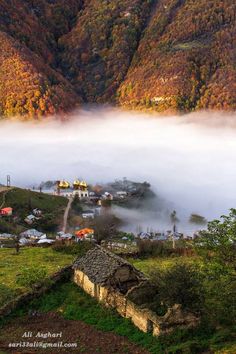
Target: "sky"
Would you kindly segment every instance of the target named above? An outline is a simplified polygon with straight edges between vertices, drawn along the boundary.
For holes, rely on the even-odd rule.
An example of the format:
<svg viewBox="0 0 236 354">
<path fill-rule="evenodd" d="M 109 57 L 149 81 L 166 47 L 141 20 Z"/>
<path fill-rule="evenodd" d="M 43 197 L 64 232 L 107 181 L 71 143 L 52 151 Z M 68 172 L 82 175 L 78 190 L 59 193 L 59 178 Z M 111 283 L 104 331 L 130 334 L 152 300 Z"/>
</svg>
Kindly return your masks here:
<svg viewBox="0 0 236 354">
<path fill-rule="evenodd" d="M 76 112 L 65 122 L 55 118 L 48 119 L 43 122 L 33 122 L 0 121 L 1 136 L 0 143 L 0 183 L 6 183 L 6 175 L 10 174 L 13 185 L 25 187 L 36 185 L 42 181 L 64 179 L 71 181 L 78 177 L 84 179 L 90 183 L 108 182 L 125 177 L 137 181 L 146 181 L 150 182 L 154 191 L 163 198 L 184 217 L 192 213 L 202 214 L 209 219 L 215 218 L 227 212 L 229 208 L 235 207 L 236 195 L 236 114 L 211 113 L 207 112 L 194 113 L 186 115 L 162 117 L 157 115 L 121 111 L 117 109 L 86 109 Z"/>
</svg>

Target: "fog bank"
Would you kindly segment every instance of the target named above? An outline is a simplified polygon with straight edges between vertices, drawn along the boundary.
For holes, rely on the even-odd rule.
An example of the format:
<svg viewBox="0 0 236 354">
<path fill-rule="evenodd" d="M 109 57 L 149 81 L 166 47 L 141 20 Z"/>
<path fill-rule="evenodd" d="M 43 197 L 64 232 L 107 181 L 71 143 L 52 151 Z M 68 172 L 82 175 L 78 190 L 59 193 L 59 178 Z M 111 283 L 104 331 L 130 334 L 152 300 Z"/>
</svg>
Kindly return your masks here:
<svg viewBox="0 0 236 354">
<path fill-rule="evenodd" d="M 77 177 L 82 178 L 91 183 L 112 181 L 124 177 L 133 180 L 150 182 L 155 192 L 174 206 L 183 217 L 187 217 L 191 212 L 202 214 L 208 218 L 218 217 L 230 208 L 235 207 L 236 193 L 235 183 L 236 179 L 236 115 L 201 113 L 196 113 L 180 117 L 161 118 L 154 115 L 149 116 L 144 114 L 130 113 L 109 109 L 81 111 L 73 115 L 69 122 L 62 122 L 51 119 L 41 123 L 24 123 L 8 121 L 1 121 L 0 126 L 1 135 L 0 144 L 0 183 L 5 183 L 6 175 L 10 173 L 13 185 L 26 186 L 31 186 L 47 180 L 66 179 L 73 181 Z"/>
</svg>

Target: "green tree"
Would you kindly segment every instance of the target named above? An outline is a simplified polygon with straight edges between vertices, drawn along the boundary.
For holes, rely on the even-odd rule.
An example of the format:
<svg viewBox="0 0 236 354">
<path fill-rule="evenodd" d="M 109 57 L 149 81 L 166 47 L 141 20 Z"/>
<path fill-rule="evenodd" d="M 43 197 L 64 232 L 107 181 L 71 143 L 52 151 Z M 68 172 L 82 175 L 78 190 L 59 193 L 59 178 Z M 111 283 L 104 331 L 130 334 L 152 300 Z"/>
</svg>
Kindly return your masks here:
<svg viewBox="0 0 236 354">
<path fill-rule="evenodd" d="M 208 229 L 201 231 L 199 237 L 194 240 L 195 248 L 202 257 L 203 261 L 200 271 L 203 273 L 204 279 L 205 298 L 206 298 L 204 309 L 204 317 L 206 322 L 214 326 L 225 325 L 231 325 L 235 322 L 236 310 L 236 276 L 235 278 L 236 260 L 236 209 L 230 209 L 229 216 L 224 215 L 218 220 L 214 220 L 208 223 Z"/>
<path fill-rule="evenodd" d="M 168 269 L 155 271 L 151 272 L 151 278 L 152 282 L 156 287 L 158 296 L 156 297 L 158 301 L 168 307 L 172 306 L 175 304 L 181 304 L 183 308 L 198 313 L 202 311 L 204 300 L 203 279 L 200 272 L 193 266 L 187 264 L 181 263 L 175 265 Z"/>
<path fill-rule="evenodd" d="M 200 215 L 196 214 L 191 214 L 190 219 L 189 217 L 189 222 L 193 224 L 200 225 L 206 225 L 207 223 L 207 222 L 206 218 Z"/>
<path fill-rule="evenodd" d="M 221 216 L 220 220 L 214 220 L 208 223 L 208 229 L 201 231 L 199 237 L 195 239 L 195 244 L 196 248 L 205 259 L 213 261 L 225 266 L 233 266 L 234 269 L 236 269 L 236 209 L 230 209 L 230 212 L 228 216 L 225 215 Z"/>
<path fill-rule="evenodd" d="M 179 218 L 178 220 L 176 209 L 175 211 L 174 209 L 170 215 L 170 219 L 172 224 L 178 223 L 179 222 Z"/>
<path fill-rule="evenodd" d="M 111 238 L 115 235 L 117 234 L 117 228 L 120 223 L 120 219 L 115 216 L 111 214 L 105 214 L 95 218 L 93 223 L 94 233 L 95 238 L 98 244 L 102 244 L 101 243 L 103 240 L 107 240 Z"/>
</svg>

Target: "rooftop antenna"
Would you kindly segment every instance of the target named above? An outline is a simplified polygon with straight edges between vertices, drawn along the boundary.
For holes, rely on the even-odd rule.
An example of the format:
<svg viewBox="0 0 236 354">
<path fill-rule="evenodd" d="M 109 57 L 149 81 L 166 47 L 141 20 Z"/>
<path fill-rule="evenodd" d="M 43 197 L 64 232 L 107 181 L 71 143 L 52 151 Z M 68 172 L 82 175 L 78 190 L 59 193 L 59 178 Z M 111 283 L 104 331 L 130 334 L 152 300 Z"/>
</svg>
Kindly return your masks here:
<svg viewBox="0 0 236 354">
<path fill-rule="evenodd" d="M 10 175 L 7 175 L 7 187 L 11 187 L 11 179 Z"/>
</svg>

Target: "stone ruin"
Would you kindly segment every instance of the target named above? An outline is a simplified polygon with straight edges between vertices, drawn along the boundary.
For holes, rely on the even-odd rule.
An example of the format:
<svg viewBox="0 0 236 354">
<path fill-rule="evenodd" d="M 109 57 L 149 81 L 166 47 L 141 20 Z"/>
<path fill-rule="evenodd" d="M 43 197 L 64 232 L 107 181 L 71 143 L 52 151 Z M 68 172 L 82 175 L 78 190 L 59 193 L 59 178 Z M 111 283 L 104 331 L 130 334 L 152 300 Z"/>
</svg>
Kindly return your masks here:
<svg viewBox="0 0 236 354">
<path fill-rule="evenodd" d="M 188 328 L 196 326 L 200 320 L 193 314 L 182 310 L 180 305 L 177 304 L 167 310 L 164 316 L 160 316 L 146 306 L 139 302 L 143 292 L 152 294 L 152 286 L 143 273 L 139 271 L 127 261 L 108 251 L 96 245 L 96 247 L 88 251 L 86 255 L 76 261 L 73 267 L 74 271 L 74 282 L 83 289 L 87 293 L 108 307 L 114 308 L 122 316 L 129 319 L 142 331 L 147 333 L 151 333 L 155 336 L 169 332 L 176 328 Z"/>
</svg>

